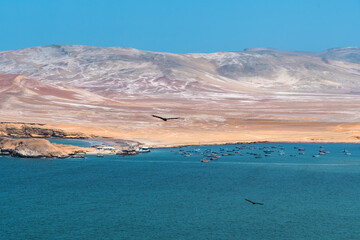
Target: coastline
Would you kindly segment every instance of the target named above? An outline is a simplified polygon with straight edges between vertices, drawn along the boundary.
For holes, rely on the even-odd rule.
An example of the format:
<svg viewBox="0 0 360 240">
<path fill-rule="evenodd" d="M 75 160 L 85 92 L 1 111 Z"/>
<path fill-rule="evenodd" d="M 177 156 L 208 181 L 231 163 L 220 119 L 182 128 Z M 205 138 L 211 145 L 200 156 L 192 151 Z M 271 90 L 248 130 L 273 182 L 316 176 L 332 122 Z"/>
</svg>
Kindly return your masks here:
<svg viewBox="0 0 360 240">
<path fill-rule="evenodd" d="M 176 148 L 188 147 L 197 146 L 211 146 L 226 145 L 257 144 L 267 143 L 271 144 L 278 143 L 308 143 L 306 144 L 313 143 L 335 144 L 360 144 L 360 141 L 302 141 L 298 140 L 300 141 L 246 141 L 224 142 L 212 142 L 200 144 L 195 144 L 197 143 L 191 144 L 173 144 L 157 145 L 153 145 L 148 148 L 153 149 L 157 149 Z M 71 139 L 71 140 L 77 140 L 85 141 L 89 142 L 89 143 L 94 141 L 96 142 L 100 142 L 100 139 Z M 118 141 L 118 139 L 106 139 L 110 142 L 114 141 Z M 64 140 L 70 140 L 66 138 L 62 139 L 63 138 L 57 138 L 55 139 Z M 102 153 L 105 155 L 111 155 L 111 153 Z M 104 143 L 109 143 L 106 141 L 104 141 Z M 94 156 L 97 153 L 93 153 Z"/>
<path fill-rule="evenodd" d="M 338 141 L 340 142 L 334 141 L 255 141 L 249 142 L 232 142 L 214 143 L 194 144 L 175 145 L 161 146 L 153 146 L 149 148 L 153 149 L 157 149 L 176 148 L 186 147 L 197 146 L 209 146 L 228 145 L 255 144 L 270 143 L 268 144 L 281 143 L 305 143 L 309 144 L 314 143 L 335 144 L 360 144 L 360 142 L 356 142 L 354 141 L 350 142 Z"/>
<path fill-rule="evenodd" d="M 45 123 L 5 122 L 0 122 L 0 137 L 5 137 L 15 139 L 44 139 L 75 140 L 87 141 L 91 145 L 104 143 L 110 146 L 116 146 L 119 148 L 134 148 L 142 146 L 148 147 L 154 149 L 159 148 L 176 148 L 188 146 L 196 146 L 242 144 L 271 143 L 333 143 L 356 144 L 360 144 L 360 123 L 352 123 L 316 122 L 300 121 L 246 120 L 234 119 L 226 124 L 222 124 L 215 127 L 211 125 L 196 124 L 190 125 L 179 125 L 181 122 L 160 123 L 156 126 L 148 125 L 144 125 L 140 128 L 134 128 L 129 125 L 111 126 L 104 127 L 81 125 L 65 125 Z M 88 147 L 87 152 L 94 154 L 108 154 L 105 152 L 98 152 L 96 149 Z"/>
<path fill-rule="evenodd" d="M 8 155 L 13 157 L 28 158 L 67 158 L 79 155 L 116 155 L 118 151 L 120 151 L 138 148 L 141 145 L 133 146 L 116 146 L 111 150 L 99 150 L 93 146 L 89 147 L 83 147 L 64 142 L 65 143 L 52 143 L 49 139 L 39 138 L 29 138 L 17 139 L 2 137 L 0 140 L 0 155 Z M 201 144 L 179 144 L 157 145 L 150 146 L 149 149 L 164 149 L 173 148 L 210 146 L 229 145 L 244 145 L 255 144 L 276 143 L 280 144 L 285 143 L 305 143 L 309 144 L 313 143 L 336 144 L 360 144 L 360 141 L 237 141 L 233 142 L 210 143 L 212 142 Z M 52 138 L 54 139 L 67 141 L 74 140 L 88 142 L 88 143 L 100 141 L 96 138 L 80 139 Z M 112 139 L 112 141 L 116 142 L 120 141 L 117 139 Z"/>
</svg>

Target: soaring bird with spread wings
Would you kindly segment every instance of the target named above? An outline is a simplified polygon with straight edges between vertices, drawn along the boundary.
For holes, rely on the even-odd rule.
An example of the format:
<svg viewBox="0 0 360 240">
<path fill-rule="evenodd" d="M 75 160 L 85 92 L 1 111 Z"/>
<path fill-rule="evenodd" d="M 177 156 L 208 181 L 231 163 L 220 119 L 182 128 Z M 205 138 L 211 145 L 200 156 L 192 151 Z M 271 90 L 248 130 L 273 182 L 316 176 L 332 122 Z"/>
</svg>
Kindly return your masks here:
<svg viewBox="0 0 360 240">
<path fill-rule="evenodd" d="M 166 118 L 155 115 L 152 115 L 153 117 L 158 118 L 164 121 L 172 120 L 175 119 L 179 119 L 179 117 L 173 118 Z"/>
<path fill-rule="evenodd" d="M 245 201 L 247 201 L 253 204 L 253 205 L 257 204 L 258 205 L 265 205 L 262 203 L 254 202 L 248 199 L 245 199 Z"/>
</svg>

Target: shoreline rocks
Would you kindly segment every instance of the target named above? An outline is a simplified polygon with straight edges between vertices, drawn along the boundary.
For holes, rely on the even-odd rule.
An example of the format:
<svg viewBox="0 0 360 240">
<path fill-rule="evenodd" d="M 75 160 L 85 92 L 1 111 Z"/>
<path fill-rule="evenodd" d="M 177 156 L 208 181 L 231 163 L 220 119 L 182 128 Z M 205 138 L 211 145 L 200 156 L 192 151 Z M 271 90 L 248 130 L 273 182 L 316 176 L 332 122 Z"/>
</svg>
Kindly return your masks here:
<svg viewBox="0 0 360 240">
<path fill-rule="evenodd" d="M 14 157 L 29 158 L 65 158 L 80 152 L 85 153 L 92 151 L 90 149 L 76 146 L 59 144 L 51 143 L 47 140 L 43 139 L 36 139 L 32 138 L 22 139 L 15 139 L 0 137 L 0 155 L 10 155 Z"/>
</svg>

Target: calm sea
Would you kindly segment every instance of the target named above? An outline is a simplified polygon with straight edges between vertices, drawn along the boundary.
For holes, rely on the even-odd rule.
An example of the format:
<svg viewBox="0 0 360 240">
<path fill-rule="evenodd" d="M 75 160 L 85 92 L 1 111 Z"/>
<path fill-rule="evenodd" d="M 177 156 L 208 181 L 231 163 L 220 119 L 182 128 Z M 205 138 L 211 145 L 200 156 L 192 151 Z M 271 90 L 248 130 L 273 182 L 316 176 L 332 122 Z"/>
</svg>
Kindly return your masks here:
<svg viewBox="0 0 360 240">
<path fill-rule="evenodd" d="M 191 157 L 184 157 L 178 149 L 158 149 L 148 153 L 130 157 L 108 156 L 101 158 L 89 156 L 85 159 L 27 159 L 0 157 L 0 239 L 154 239 L 158 240 L 181 239 L 219 239 L 223 240 L 240 239 L 347 239 L 360 239 L 360 145 L 329 144 L 256 144 L 247 146 L 256 149 L 241 149 L 233 156 L 222 156 L 219 160 L 206 163 L 200 163 L 201 156 L 196 153 L 197 149 L 203 150 L 211 148 L 214 152 L 226 147 L 225 152 L 230 151 L 239 145 L 188 147 L 183 149 L 187 151 L 193 151 Z M 259 148 L 267 145 L 273 152 L 267 158 Z M 320 150 L 320 145 L 329 153 L 319 157 L 311 157 Z M 265 205 L 251 205 L 245 198 L 259 202 Z M 305 155 L 299 155 L 299 150 L 293 147 L 305 148 Z M 249 153 L 262 153 L 262 158 L 257 158 Z M 284 146 L 284 155 L 279 155 L 280 145 Z M 343 149 L 348 150 L 352 155 L 345 155 Z"/>
</svg>

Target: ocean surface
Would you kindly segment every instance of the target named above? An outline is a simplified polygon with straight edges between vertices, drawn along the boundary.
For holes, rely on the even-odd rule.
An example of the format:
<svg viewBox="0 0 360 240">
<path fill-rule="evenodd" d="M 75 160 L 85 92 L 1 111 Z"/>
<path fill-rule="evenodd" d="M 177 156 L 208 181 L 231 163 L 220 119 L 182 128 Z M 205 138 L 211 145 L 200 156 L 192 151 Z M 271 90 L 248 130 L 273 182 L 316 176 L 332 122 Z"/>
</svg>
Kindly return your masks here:
<svg viewBox="0 0 360 240">
<path fill-rule="evenodd" d="M 272 144 L 205 146 L 186 147 L 181 149 L 156 149 L 151 152 L 128 157 L 114 156 L 106 156 L 102 159 L 95 156 L 88 156 L 84 159 L 25 159 L 0 156 L 0 239 L 153 239 L 160 240 L 179 239 L 194 240 L 217 239 L 221 240 L 242 239 L 260 240 L 269 239 L 360 239 L 360 145 L 349 144 Z M 222 147 L 224 153 L 233 153 L 233 156 L 221 156 L 219 160 L 206 163 L 199 162 L 204 157 L 197 154 L 208 149 L 219 152 Z M 319 149 L 323 149 L 328 154 L 317 157 L 312 156 L 319 153 Z M 265 205 L 254 205 L 244 200 L 245 198 Z M 181 152 L 190 152 L 192 156 L 186 157 Z M 263 150 L 272 151 L 266 158 Z M 351 155 L 344 155 L 345 148 Z M 306 149 L 301 152 L 298 148 Z"/>
</svg>

